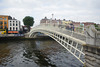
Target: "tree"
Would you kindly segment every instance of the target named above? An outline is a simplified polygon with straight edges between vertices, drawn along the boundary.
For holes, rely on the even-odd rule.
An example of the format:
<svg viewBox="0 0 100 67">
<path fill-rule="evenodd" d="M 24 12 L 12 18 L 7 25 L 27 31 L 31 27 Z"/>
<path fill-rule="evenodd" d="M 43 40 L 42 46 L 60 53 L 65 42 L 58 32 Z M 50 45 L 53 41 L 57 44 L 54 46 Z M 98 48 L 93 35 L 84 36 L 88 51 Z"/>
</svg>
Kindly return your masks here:
<svg viewBox="0 0 100 67">
<path fill-rule="evenodd" d="M 29 31 L 30 31 L 30 26 L 33 26 L 34 22 L 34 18 L 29 16 L 26 16 L 23 20 L 24 25 L 27 26 Z"/>
</svg>

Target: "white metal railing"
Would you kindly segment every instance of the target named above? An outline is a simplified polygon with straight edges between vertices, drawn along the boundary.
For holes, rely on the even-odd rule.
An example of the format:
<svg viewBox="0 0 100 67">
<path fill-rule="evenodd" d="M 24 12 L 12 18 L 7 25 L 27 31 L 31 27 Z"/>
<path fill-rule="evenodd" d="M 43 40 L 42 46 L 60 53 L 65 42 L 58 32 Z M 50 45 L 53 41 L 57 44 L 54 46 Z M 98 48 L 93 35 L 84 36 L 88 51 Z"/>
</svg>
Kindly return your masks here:
<svg viewBox="0 0 100 67">
<path fill-rule="evenodd" d="M 83 44 L 87 44 L 85 42 L 78 39 L 72 37 L 59 32 L 52 30 L 46 29 L 44 28 L 43 30 L 43 27 L 41 28 L 42 27 L 35 29 L 32 31 L 30 32 L 40 32 L 45 34 L 49 36 L 55 40 L 60 44 L 66 49 L 74 56 L 80 61 L 82 61 L 80 62 L 84 64 L 84 60 L 83 57 L 85 54 L 83 52 Z M 33 33 L 31 33 L 30 38 L 32 34 Z"/>
<path fill-rule="evenodd" d="M 80 43 L 77 42 L 79 41 L 75 42 L 75 41 L 68 38 L 64 36 L 54 33 L 50 33 L 46 32 L 45 34 L 49 36 L 55 40 L 59 43 L 66 49 L 74 56 L 80 61 L 82 61 L 80 62 L 84 64 L 83 56 L 85 55 L 83 52 L 83 46 L 82 45 L 83 43 L 80 44 Z M 67 38 L 67 42 L 66 40 Z M 61 36 L 61 37 L 60 38 L 60 36 Z"/>
<path fill-rule="evenodd" d="M 90 31 L 89 33 L 88 31 L 89 31 L 93 28 L 88 28 L 90 29 L 87 31 L 85 31 L 85 28 L 81 27 L 76 27 L 75 26 L 76 30 L 72 30 L 67 28 L 66 27 L 65 25 L 57 24 L 53 24 L 49 23 L 47 24 L 43 23 L 45 24 L 40 24 L 40 25 L 32 29 L 30 33 L 29 32 L 30 36 L 29 34 L 30 38 L 31 36 L 34 32 L 40 32 L 45 34 L 49 36 L 59 43 L 60 44 L 66 49 L 74 56 L 80 61 L 84 64 L 84 60 L 83 57 L 85 54 L 83 52 L 83 45 L 87 44 L 86 43 L 86 42 L 85 43 L 86 39 L 90 40 L 90 41 L 86 41 L 89 42 L 91 42 L 91 39 L 92 39 L 93 43 L 95 41 L 98 41 L 96 42 L 97 46 L 100 46 L 99 43 L 100 45 L 100 31 L 98 31 L 92 30 L 92 33 L 97 35 L 95 37 L 95 38 L 92 36 L 90 35 L 92 35 Z M 80 39 L 79 39 L 76 37 L 73 36 L 77 34 L 74 33 L 78 33 L 76 32 L 80 33 L 78 36 L 78 37 L 82 35 L 83 38 L 84 36 L 84 32 L 87 32 L 87 35 L 87 36 L 84 37 L 85 41 L 84 40 Z M 66 29 L 69 30 L 69 31 L 66 31 Z M 69 32 L 70 35 L 68 35 L 68 32 Z M 94 43 L 93 44 L 94 46 Z"/>
<path fill-rule="evenodd" d="M 60 24 L 55 23 L 57 24 L 51 23 L 41 23 L 40 25 L 48 26 L 59 27 L 57 28 L 62 28 L 72 31 L 79 33 L 85 34 L 84 33 L 86 29 L 83 27 L 77 26 L 73 26 Z"/>
</svg>

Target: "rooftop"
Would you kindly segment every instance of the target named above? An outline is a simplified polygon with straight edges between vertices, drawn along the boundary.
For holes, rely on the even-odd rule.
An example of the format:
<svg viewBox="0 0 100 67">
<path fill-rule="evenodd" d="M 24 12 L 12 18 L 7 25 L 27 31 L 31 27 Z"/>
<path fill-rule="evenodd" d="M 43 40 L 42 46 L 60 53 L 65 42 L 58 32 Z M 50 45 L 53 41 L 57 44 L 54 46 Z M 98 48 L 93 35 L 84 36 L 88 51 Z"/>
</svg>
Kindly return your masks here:
<svg viewBox="0 0 100 67">
<path fill-rule="evenodd" d="M 1 16 L 9 16 L 7 15 L 0 15 Z"/>
</svg>

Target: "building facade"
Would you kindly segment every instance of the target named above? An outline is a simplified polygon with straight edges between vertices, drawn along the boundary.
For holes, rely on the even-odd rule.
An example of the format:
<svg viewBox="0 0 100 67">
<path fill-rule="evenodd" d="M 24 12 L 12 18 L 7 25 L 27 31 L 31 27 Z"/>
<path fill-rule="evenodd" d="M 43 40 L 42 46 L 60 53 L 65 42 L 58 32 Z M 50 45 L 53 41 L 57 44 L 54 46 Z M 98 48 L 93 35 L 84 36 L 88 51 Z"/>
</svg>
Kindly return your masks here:
<svg viewBox="0 0 100 67">
<path fill-rule="evenodd" d="M 19 33 L 20 29 L 20 21 L 15 19 L 10 19 L 12 20 L 8 20 L 8 33 L 12 33 L 14 34 L 17 33 L 15 34 Z"/>
<path fill-rule="evenodd" d="M 82 27 L 85 29 L 86 27 L 90 25 L 94 25 L 96 23 L 90 22 L 78 22 L 70 20 L 66 20 L 66 19 L 61 20 L 59 19 L 60 20 L 54 19 L 49 19 L 47 17 L 43 18 L 40 22 L 40 24 L 51 24 L 55 26 L 56 24 L 62 27 L 71 28 L 73 27 L 74 29 Z"/>
<path fill-rule="evenodd" d="M 55 25 L 58 24 L 62 24 L 62 20 L 58 19 L 58 21 L 55 17 L 55 19 L 49 19 L 46 17 L 42 19 L 41 18 L 40 24 L 51 24 Z"/>
<path fill-rule="evenodd" d="M 0 34 L 6 34 L 7 33 L 8 25 L 8 17 L 9 17 L 11 16 L 4 15 L 0 15 Z"/>
<path fill-rule="evenodd" d="M 0 15 L 0 29 L 7 29 L 8 27 L 8 16 L 4 15 Z"/>
</svg>

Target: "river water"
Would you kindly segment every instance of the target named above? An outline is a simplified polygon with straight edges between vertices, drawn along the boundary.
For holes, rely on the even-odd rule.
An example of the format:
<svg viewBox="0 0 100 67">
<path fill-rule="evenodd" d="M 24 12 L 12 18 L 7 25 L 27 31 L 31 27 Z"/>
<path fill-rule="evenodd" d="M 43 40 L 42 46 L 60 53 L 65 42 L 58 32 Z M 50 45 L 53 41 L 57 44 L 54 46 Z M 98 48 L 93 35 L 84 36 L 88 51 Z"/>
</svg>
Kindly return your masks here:
<svg viewBox="0 0 100 67">
<path fill-rule="evenodd" d="M 65 49 L 59 44 L 53 40 L 45 40 L 41 39 L 43 40 L 28 40 L 12 41 L 3 41 L 1 42 L 0 40 L 0 67 L 82 67 L 82 63 L 79 61 L 73 56 Z"/>
</svg>

